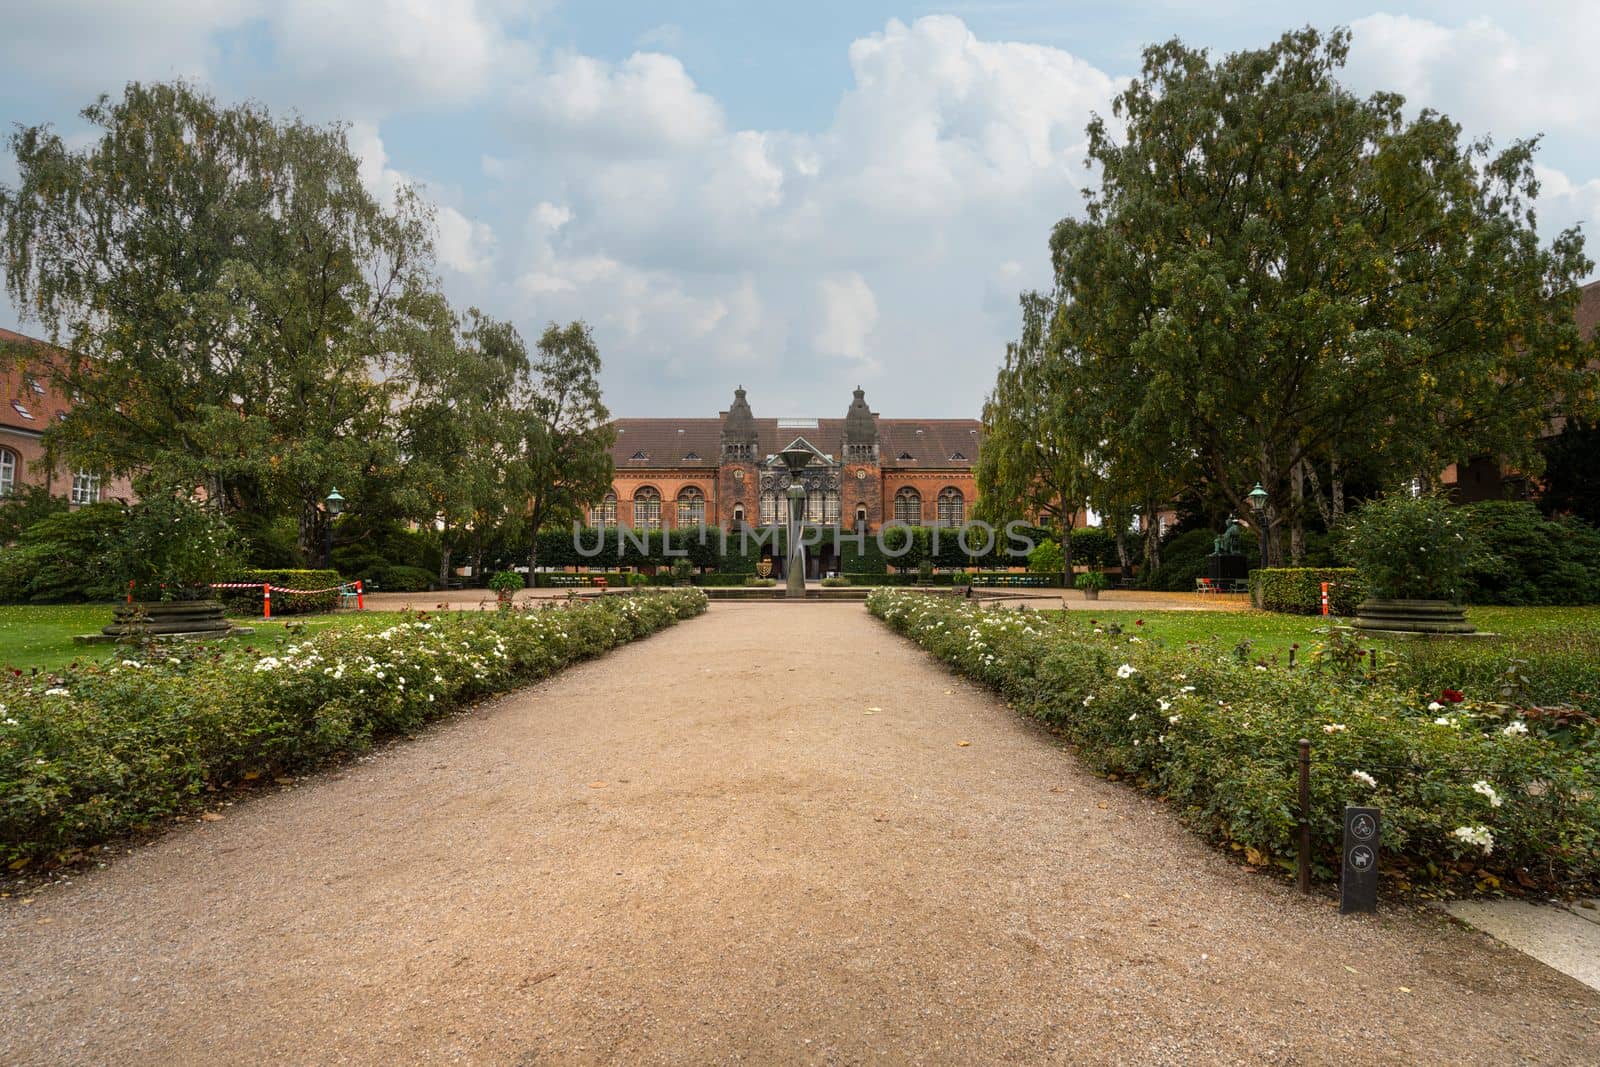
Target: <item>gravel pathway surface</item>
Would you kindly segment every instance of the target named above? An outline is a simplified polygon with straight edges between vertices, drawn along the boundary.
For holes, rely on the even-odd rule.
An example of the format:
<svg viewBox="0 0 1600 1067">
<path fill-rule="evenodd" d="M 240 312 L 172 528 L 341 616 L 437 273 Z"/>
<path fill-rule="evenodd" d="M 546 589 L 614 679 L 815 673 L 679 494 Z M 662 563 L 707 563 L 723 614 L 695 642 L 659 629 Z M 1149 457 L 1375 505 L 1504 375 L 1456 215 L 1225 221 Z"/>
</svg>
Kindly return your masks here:
<svg viewBox="0 0 1600 1067">
<path fill-rule="evenodd" d="M 222 821 L 196 822 L 73 882 L 0 903 L 0 1063 L 791 1062 L 1600 1062 L 1600 994 L 1443 917 L 1402 912 L 1341 920 L 1327 898 L 1307 899 L 1205 847 L 1153 799 L 1088 774 L 1050 738 L 873 621 L 858 604 L 714 604 L 709 614 L 469 713 L 345 769 L 227 809 Z"/>
</svg>

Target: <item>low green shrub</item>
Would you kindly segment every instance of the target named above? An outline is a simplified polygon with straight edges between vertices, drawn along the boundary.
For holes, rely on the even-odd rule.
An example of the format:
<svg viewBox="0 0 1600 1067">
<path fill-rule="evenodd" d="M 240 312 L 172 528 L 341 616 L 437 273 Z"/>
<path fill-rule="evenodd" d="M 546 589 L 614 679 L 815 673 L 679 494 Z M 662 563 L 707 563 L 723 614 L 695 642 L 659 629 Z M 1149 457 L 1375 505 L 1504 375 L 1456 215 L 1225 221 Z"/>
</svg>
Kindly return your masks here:
<svg viewBox="0 0 1600 1067">
<path fill-rule="evenodd" d="M 374 571 L 370 588 L 378 591 L 401 592 L 421 592 L 433 589 L 436 584 L 435 574 L 422 568 L 403 565 L 387 565 Z"/>
<path fill-rule="evenodd" d="M 158 827 L 166 818 L 202 807 L 209 792 L 246 782 L 299 773 L 364 750 L 379 740 L 409 732 L 468 701 L 548 676 L 568 665 L 705 611 L 705 594 L 684 589 L 498 613 L 421 614 L 382 630 L 350 626 L 286 640 L 275 650 L 155 646 L 121 661 L 33 677 L 6 674 L 0 689 L 0 864 L 72 858 L 79 851 L 119 836 Z"/>
<path fill-rule="evenodd" d="M 263 612 L 263 591 L 260 586 L 268 584 L 274 587 L 272 595 L 272 612 L 274 616 L 326 612 L 338 607 L 339 595 L 337 588 L 342 581 L 337 571 L 316 569 L 260 569 L 242 571 L 225 579 L 229 583 L 249 583 L 250 588 L 217 590 L 228 614 L 259 617 Z M 319 592 L 286 592 L 282 590 L 323 590 Z"/>
<path fill-rule="evenodd" d="M 104 502 L 49 514 L 20 532 L 16 544 L 0 551 L 0 603 L 50 603 L 112 600 L 126 594 L 126 579 L 105 565 L 105 557 L 120 535 L 126 520 L 122 505 L 112 502 Z"/>
<path fill-rule="evenodd" d="M 1477 550 L 1464 514 L 1441 494 L 1431 493 L 1416 495 L 1402 489 L 1369 502 L 1358 509 L 1345 525 L 1345 558 L 1360 572 L 1373 598 L 1461 600 L 1463 593 L 1463 574 L 1467 561 Z"/>
<path fill-rule="evenodd" d="M 851 584 L 846 578 L 840 577 L 828 577 L 821 580 L 821 585 L 825 587 L 846 587 Z"/>
<path fill-rule="evenodd" d="M 1329 607 L 1331 615 L 1348 617 L 1353 614 L 1366 593 L 1357 571 L 1352 568 L 1260 568 L 1249 571 L 1249 587 L 1253 606 L 1261 610 L 1298 614 L 1321 614 L 1321 583 L 1329 582 Z"/>
<path fill-rule="evenodd" d="M 1458 508 L 1475 549 L 1465 564 L 1462 576 L 1462 599 L 1472 604 L 1545 605 L 1575 605 L 1600 603 L 1600 530 L 1576 518 L 1546 519 L 1532 503 L 1491 500 Z"/>
<path fill-rule="evenodd" d="M 1337 872 L 1343 807 L 1353 802 L 1383 809 L 1385 855 L 1390 876 L 1492 889 L 1507 876 L 1572 892 L 1600 885 L 1600 806 L 1593 798 L 1600 761 L 1593 722 L 1556 721 L 1502 702 L 1491 677 L 1445 692 L 1417 691 L 1407 681 L 1427 677 L 1431 691 L 1445 665 L 1416 660 L 1403 677 L 1359 673 L 1364 657 L 1325 657 L 1294 670 L 1251 661 L 1248 649 L 1200 643 L 1172 649 L 1136 634 L 1084 626 L 1073 617 L 984 609 L 969 602 L 879 589 L 868 597 L 869 610 L 962 673 L 995 687 L 1011 705 L 1062 730 L 1091 765 L 1164 795 L 1208 837 L 1237 848 L 1253 862 L 1292 867 L 1296 836 L 1296 748 L 1301 737 L 1313 739 L 1312 828 L 1315 870 L 1325 880 Z"/>
</svg>

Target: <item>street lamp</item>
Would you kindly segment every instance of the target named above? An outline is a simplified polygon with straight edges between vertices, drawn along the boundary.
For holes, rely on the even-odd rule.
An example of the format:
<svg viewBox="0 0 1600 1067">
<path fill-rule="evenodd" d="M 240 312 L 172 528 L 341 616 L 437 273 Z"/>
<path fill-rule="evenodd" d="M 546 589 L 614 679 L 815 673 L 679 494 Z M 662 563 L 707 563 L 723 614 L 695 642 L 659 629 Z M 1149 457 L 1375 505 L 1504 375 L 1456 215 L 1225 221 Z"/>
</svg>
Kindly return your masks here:
<svg viewBox="0 0 1600 1067">
<path fill-rule="evenodd" d="M 323 500 L 328 517 L 325 546 L 325 563 L 329 568 L 332 564 L 331 555 L 333 540 L 333 522 L 342 511 L 346 500 L 334 487 L 329 495 Z"/>
<path fill-rule="evenodd" d="M 786 570 L 786 598 L 805 598 L 805 558 L 800 533 L 807 497 L 802 475 L 814 454 L 797 439 L 779 455 L 790 471 L 791 483 L 787 491 L 789 507 L 788 542 Z"/>
<path fill-rule="evenodd" d="M 1256 517 L 1260 557 L 1259 566 L 1268 567 L 1268 531 L 1265 510 L 1269 495 L 1258 481 L 1246 496 Z"/>
</svg>

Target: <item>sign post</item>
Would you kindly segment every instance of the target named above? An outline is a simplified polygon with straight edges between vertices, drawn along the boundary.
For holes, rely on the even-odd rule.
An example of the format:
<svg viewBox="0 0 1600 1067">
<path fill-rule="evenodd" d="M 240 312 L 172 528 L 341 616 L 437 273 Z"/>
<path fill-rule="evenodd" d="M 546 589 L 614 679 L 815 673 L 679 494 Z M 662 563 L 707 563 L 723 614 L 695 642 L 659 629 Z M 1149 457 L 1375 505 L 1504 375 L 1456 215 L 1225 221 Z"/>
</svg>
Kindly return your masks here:
<svg viewBox="0 0 1600 1067">
<path fill-rule="evenodd" d="M 1380 811 L 1374 807 L 1345 806 L 1340 890 L 1340 914 L 1349 914 L 1359 912 L 1374 913 L 1377 909 L 1377 876 L 1380 834 Z"/>
</svg>

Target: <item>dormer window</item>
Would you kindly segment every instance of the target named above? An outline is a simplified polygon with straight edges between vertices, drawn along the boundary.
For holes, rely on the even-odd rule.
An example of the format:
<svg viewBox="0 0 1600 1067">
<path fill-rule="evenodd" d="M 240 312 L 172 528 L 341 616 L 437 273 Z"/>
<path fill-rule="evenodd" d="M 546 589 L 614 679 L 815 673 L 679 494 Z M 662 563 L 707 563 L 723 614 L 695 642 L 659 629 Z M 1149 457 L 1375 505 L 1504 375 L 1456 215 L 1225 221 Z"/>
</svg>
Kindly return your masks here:
<svg viewBox="0 0 1600 1067">
<path fill-rule="evenodd" d="M 958 451 L 949 456 L 951 461 L 964 461 L 968 458 L 962 453 Z"/>
<path fill-rule="evenodd" d="M 33 421 L 34 417 L 30 410 L 19 400 L 12 400 L 11 405 L 22 418 Z"/>
<path fill-rule="evenodd" d="M 914 457 L 908 452 L 901 452 L 897 458 L 901 461 L 913 461 Z"/>
<path fill-rule="evenodd" d="M 26 378 L 26 385 L 35 393 L 41 395 L 45 394 L 45 387 L 33 376 L 29 374 Z"/>
<path fill-rule="evenodd" d="M 642 449 L 635 452 L 630 458 L 635 461 L 642 461 L 650 459 L 648 452 Z"/>
<path fill-rule="evenodd" d="M 683 457 L 685 461 L 699 461 L 702 457 L 697 453 L 692 450 Z"/>
</svg>

